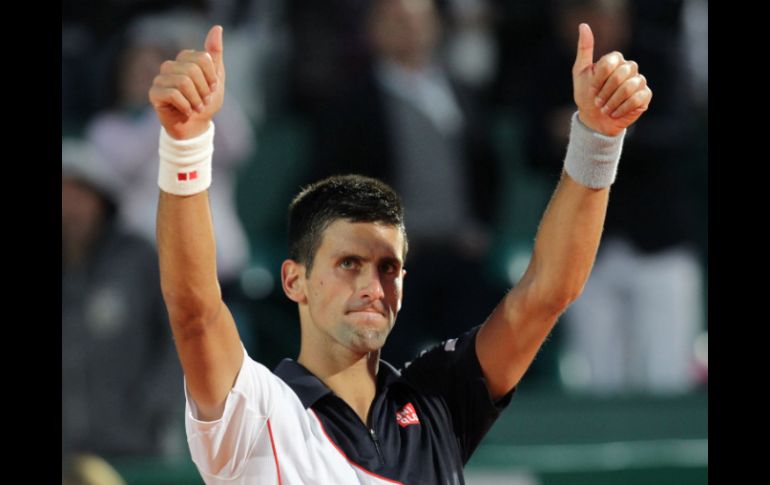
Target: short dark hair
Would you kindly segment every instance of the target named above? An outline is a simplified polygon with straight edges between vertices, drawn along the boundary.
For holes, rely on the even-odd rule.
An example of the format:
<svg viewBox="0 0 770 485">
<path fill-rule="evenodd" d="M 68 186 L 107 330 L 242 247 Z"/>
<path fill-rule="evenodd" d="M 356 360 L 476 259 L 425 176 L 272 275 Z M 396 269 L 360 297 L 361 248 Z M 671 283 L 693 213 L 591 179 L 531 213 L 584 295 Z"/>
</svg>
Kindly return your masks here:
<svg viewBox="0 0 770 485">
<path fill-rule="evenodd" d="M 379 180 L 361 175 L 335 175 L 314 183 L 306 187 L 294 198 L 289 207 L 288 236 L 290 258 L 306 266 L 308 274 L 311 270 L 315 254 L 321 243 L 324 230 L 335 221 L 341 219 L 353 222 L 378 222 L 398 227 L 404 236 L 404 259 L 407 251 L 407 239 L 405 230 L 403 205 L 399 196 L 390 186 Z"/>
</svg>

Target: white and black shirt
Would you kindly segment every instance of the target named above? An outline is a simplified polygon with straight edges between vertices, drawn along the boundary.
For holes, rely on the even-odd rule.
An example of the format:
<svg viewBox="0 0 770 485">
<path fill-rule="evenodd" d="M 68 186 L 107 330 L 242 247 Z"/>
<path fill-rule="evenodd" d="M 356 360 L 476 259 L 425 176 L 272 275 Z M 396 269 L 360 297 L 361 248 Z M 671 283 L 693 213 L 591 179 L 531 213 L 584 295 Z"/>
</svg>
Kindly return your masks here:
<svg viewBox="0 0 770 485">
<path fill-rule="evenodd" d="M 207 485 L 276 484 L 282 485 L 311 484 L 464 484 L 463 466 L 512 396 L 513 390 L 496 402 L 492 401 L 475 352 L 476 327 L 458 339 L 449 340 L 425 352 L 400 371 L 381 360 L 377 377 L 377 390 L 367 423 L 363 423 L 353 409 L 303 366 L 289 359 L 282 361 L 273 372 L 245 355 L 242 367 L 227 400 L 222 418 L 212 422 L 199 421 L 193 400 L 187 395 L 186 430 L 192 457 Z"/>
</svg>

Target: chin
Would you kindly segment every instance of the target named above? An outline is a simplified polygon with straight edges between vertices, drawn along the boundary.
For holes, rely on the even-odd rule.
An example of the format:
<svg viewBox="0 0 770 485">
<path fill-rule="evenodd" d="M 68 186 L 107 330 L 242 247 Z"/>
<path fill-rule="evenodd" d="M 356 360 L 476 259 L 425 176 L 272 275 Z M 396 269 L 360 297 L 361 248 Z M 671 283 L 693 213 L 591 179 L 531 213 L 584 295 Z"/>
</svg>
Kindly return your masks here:
<svg viewBox="0 0 770 485">
<path fill-rule="evenodd" d="M 366 353 L 380 350 L 384 345 L 392 327 L 388 325 L 381 327 L 367 326 L 363 327 L 358 325 L 348 328 L 348 341 L 351 348 L 358 352 Z"/>
</svg>

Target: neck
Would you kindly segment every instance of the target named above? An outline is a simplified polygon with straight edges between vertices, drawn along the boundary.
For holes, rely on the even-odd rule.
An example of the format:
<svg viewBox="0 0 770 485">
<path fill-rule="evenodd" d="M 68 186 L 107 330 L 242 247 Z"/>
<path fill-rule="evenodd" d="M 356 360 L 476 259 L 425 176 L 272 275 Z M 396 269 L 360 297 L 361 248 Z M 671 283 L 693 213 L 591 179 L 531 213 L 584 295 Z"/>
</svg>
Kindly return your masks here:
<svg viewBox="0 0 770 485">
<path fill-rule="evenodd" d="M 317 345 L 302 345 L 297 361 L 310 371 L 351 407 L 365 424 L 367 423 L 369 410 L 376 393 L 376 380 L 379 364 L 380 351 L 359 354 L 345 350 L 336 354 L 328 353 L 323 353 Z"/>
</svg>

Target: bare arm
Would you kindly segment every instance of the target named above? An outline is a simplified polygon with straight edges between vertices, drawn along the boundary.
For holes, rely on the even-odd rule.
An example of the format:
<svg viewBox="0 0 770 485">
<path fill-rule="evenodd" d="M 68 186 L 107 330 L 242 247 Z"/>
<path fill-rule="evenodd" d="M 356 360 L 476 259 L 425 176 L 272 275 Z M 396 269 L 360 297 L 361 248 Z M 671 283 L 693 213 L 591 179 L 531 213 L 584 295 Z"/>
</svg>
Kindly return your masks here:
<svg viewBox="0 0 770 485">
<path fill-rule="evenodd" d="M 188 389 L 198 408 L 201 419 L 212 420 L 221 416 L 226 398 L 236 378 L 243 356 L 239 337 L 231 314 L 222 301 L 216 273 L 215 242 L 207 191 L 184 197 L 161 191 L 157 219 L 157 235 L 162 289 L 171 324 L 177 350 L 185 375 Z M 149 92 L 149 97 L 163 126 L 172 138 L 181 140 L 193 138 L 205 132 L 213 115 L 221 108 L 224 95 L 225 72 L 222 56 L 222 28 L 215 25 L 206 37 L 205 51 L 181 51 L 175 61 L 165 61 Z"/>
<path fill-rule="evenodd" d="M 496 308 L 479 331 L 476 346 L 478 358 L 494 399 L 501 397 L 519 382 L 561 313 L 579 296 L 588 278 L 596 256 L 607 209 L 609 188 L 591 189 L 576 182 L 565 171 L 541 220 L 531 260 L 523 277 Z M 616 136 L 636 120 L 648 107 L 652 94 L 643 76 L 638 74 L 636 63 L 625 61 L 620 53 L 614 52 L 603 56 L 597 63 L 593 63 L 593 36 L 588 26 L 581 23 L 577 54 L 573 72 L 574 95 L 581 121 L 590 129 L 609 136 Z M 603 103 L 595 104 L 597 96 Z"/>
</svg>

